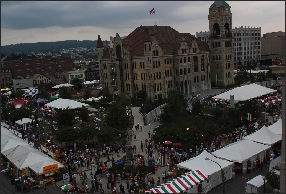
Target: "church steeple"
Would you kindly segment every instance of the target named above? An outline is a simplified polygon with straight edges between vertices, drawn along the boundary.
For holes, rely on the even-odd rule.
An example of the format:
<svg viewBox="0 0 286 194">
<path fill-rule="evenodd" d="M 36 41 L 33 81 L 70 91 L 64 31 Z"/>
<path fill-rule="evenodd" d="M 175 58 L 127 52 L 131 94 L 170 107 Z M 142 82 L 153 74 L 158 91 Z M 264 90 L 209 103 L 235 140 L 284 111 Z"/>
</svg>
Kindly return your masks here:
<svg viewBox="0 0 286 194">
<path fill-rule="evenodd" d="M 98 35 L 97 44 L 97 48 L 103 48 L 103 43 L 101 39 L 100 35 Z"/>
</svg>

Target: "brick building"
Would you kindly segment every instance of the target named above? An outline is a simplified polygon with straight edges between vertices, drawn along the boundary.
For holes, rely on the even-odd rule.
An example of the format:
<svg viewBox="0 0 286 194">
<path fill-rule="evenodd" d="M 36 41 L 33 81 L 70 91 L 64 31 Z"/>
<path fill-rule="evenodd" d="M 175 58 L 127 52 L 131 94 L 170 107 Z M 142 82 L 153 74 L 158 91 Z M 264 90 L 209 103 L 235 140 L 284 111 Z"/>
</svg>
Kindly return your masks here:
<svg viewBox="0 0 286 194">
<path fill-rule="evenodd" d="M 98 57 L 100 64 L 101 83 L 112 92 L 123 93 L 133 97 L 136 92 L 141 90 L 146 91 L 148 97 L 154 100 L 161 98 L 166 98 L 170 90 L 179 89 L 184 95 L 189 95 L 193 92 L 198 92 L 210 88 L 209 54 L 209 49 L 207 44 L 197 39 L 192 35 L 188 33 L 180 33 L 169 26 L 158 26 L 141 26 L 137 28 L 127 36 L 122 38 L 117 34 L 112 40 L 112 48 L 107 46 L 104 47 L 99 36 L 97 43 Z"/>
</svg>

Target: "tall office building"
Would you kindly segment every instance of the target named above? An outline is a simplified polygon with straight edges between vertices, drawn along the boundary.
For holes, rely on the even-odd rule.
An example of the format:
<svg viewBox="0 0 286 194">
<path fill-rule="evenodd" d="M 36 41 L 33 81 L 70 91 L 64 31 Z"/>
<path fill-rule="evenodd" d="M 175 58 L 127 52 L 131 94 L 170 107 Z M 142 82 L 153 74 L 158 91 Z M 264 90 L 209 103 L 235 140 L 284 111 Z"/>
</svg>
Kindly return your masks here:
<svg viewBox="0 0 286 194">
<path fill-rule="evenodd" d="M 261 40 L 261 27 L 244 27 L 242 26 L 238 28 L 236 27 L 232 29 L 233 44 L 234 60 L 234 64 L 235 66 L 240 64 L 243 65 L 247 64 L 248 61 L 254 61 L 258 63 L 259 65 L 259 61 L 263 58 L 262 56 L 263 50 L 262 43 L 263 37 Z M 201 31 L 196 33 L 197 38 L 208 43 L 209 43 L 209 39 L 210 33 L 209 31 L 205 31 L 203 32 Z M 267 43 L 267 48 L 269 48 L 270 43 Z"/>
</svg>

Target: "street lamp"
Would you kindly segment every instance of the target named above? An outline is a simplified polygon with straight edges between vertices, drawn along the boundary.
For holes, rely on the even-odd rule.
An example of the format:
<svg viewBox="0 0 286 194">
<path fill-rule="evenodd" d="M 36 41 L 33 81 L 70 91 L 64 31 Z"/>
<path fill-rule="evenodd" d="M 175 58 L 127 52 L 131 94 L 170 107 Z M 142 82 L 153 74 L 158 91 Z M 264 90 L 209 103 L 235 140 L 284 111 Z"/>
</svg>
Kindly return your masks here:
<svg viewBox="0 0 286 194">
<path fill-rule="evenodd" d="M 206 156 L 205 160 L 209 160 L 215 163 L 219 166 L 221 170 L 222 182 L 223 193 L 227 193 L 225 192 L 224 181 L 224 174 L 223 170 L 221 166 L 218 162 L 214 161 L 207 157 Z"/>
</svg>

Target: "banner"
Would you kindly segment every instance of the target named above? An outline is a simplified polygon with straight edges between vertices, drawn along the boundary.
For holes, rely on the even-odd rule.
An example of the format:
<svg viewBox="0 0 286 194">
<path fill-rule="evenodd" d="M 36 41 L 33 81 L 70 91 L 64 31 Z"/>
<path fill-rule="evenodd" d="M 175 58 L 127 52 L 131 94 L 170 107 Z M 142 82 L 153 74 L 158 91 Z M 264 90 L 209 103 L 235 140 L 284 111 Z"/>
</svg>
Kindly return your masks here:
<svg viewBox="0 0 286 194">
<path fill-rule="evenodd" d="M 43 174 L 49 174 L 53 172 L 57 172 L 58 170 L 58 164 L 52 164 L 54 165 L 50 165 L 43 167 Z"/>
</svg>

